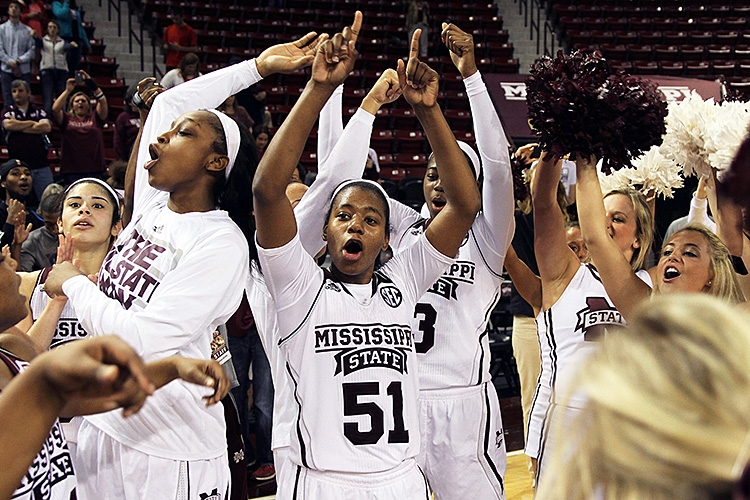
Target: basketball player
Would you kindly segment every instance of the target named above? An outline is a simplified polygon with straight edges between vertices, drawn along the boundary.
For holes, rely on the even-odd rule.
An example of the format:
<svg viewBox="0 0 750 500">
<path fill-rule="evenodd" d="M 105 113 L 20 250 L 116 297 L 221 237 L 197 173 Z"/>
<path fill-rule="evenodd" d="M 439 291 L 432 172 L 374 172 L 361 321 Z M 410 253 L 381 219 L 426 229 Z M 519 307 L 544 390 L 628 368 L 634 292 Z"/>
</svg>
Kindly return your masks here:
<svg viewBox="0 0 750 500">
<path fill-rule="evenodd" d="M 429 490 L 414 460 L 418 450 L 417 378 L 410 320 L 417 299 L 451 262 L 447 255 L 454 255 L 476 214 L 479 198 L 472 175 L 437 104 L 438 75 L 417 59 L 419 31 L 413 38 L 408 66 L 399 61 L 399 86 L 414 109 L 439 159 L 449 167 L 442 173 L 454 188 L 446 190 L 447 205 L 421 239 L 374 274 L 375 259 L 388 244 L 388 198 L 377 184 L 361 181 L 347 183 L 334 192 L 330 213 L 323 231 L 332 260 L 331 271 L 323 272 L 300 245 L 292 209 L 285 195 L 285 187 L 319 111 L 335 89 L 351 71 L 356 55 L 354 44 L 359 27 L 358 23 L 324 44 L 316 55 L 310 82 L 263 157 L 254 182 L 257 239 L 263 272 L 278 310 L 280 339 L 299 406 L 297 423 L 292 441 L 292 459 L 297 466 L 294 497 L 314 499 L 429 498 Z M 339 141 L 335 147 L 347 147 Z"/>
</svg>

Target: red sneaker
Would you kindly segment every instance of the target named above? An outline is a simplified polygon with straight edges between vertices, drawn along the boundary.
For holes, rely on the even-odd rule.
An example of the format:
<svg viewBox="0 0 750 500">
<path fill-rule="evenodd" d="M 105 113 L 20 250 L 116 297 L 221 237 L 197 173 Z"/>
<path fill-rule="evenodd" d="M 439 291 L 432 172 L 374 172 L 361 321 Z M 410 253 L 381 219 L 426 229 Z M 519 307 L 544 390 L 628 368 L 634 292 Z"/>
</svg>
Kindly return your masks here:
<svg viewBox="0 0 750 500">
<path fill-rule="evenodd" d="M 273 464 L 263 464 L 256 469 L 252 474 L 253 478 L 258 481 L 267 481 L 275 478 L 276 474 L 275 468 Z"/>
</svg>

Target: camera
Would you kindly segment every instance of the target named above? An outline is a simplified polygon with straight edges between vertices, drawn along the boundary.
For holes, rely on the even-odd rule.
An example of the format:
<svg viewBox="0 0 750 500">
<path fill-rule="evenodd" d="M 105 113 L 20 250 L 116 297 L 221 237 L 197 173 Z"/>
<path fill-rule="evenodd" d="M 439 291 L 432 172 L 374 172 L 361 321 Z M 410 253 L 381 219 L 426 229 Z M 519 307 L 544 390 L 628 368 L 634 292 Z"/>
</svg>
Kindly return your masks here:
<svg viewBox="0 0 750 500">
<path fill-rule="evenodd" d="M 79 70 L 75 72 L 75 83 L 78 85 L 83 84 L 84 80 L 84 77 L 82 71 Z"/>
</svg>

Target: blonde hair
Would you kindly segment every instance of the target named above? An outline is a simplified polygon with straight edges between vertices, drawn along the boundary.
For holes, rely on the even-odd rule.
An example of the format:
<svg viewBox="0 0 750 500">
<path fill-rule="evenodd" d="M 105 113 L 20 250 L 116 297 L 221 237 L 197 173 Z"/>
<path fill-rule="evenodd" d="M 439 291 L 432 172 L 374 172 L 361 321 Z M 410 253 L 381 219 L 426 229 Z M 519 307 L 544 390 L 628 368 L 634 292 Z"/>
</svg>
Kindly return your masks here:
<svg viewBox="0 0 750 500">
<path fill-rule="evenodd" d="M 605 200 L 608 196 L 619 194 L 628 197 L 633 207 L 636 218 L 636 237 L 640 243 L 639 247 L 634 249 L 633 254 L 630 260 L 631 267 L 635 273 L 644 268 L 653 242 L 654 225 L 652 212 L 645 197 L 640 191 L 630 188 L 622 188 L 609 191 L 603 197 Z"/>
<path fill-rule="evenodd" d="M 744 302 L 746 300 L 731 260 L 731 256 L 729 250 L 720 238 L 713 232 L 704 226 L 697 224 L 691 224 L 673 234 L 668 241 L 665 242 L 663 246 L 669 244 L 676 235 L 686 231 L 692 231 L 698 233 L 704 237 L 709 247 L 710 266 L 710 270 L 713 275 L 711 279 L 712 283 L 707 293 L 722 298 L 732 303 Z"/>
<path fill-rule="evenodd" d="M 693 500 L 730 498 L 734 481 L 740 476 L 748 457 L 747 440 L 750 427 L 750 370 L 750 316 L 706 294 L 669 294 L 656 297 L 637 311 L 627 329 L 607 337 L 579 376 L 579 390 L 587 399 L 587 405 L 564 437 L 557 454 L 541 479 L 536 498 L 540 500 L 606 498 L 610 500 Z"/>
<path fill-rule="evenodd" d="M 73 108 L 73 103 L 74 99 L 80 95 L 85 97 L 89 105 L 89 112 L 87 116 L 91 116 L 94 112 L 94 108 L 91 104 L 91 97 L 86 93 L 82 91 L 78 91 L 69 96 L 67 103 L 67 112 L 71 117 L 75 117 L 75 112 Z"/>
</svg>

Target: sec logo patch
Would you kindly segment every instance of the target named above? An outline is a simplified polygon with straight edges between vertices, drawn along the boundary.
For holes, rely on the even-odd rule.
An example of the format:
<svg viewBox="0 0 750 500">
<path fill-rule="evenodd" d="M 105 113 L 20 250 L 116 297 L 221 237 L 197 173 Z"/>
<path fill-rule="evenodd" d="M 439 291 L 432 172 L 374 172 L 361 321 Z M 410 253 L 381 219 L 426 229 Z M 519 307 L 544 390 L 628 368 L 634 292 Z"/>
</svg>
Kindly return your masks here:
<svg viewBox="0 0 750 500">
<path fill-rule="evenodd" d="M 380 288 L 379 292 L 382 298 L 386 304 L 393 308 L 398 307 L 402 302 L 402 295 L 399 289 L 392 285 L 385 285 Z"/>
</svg>

